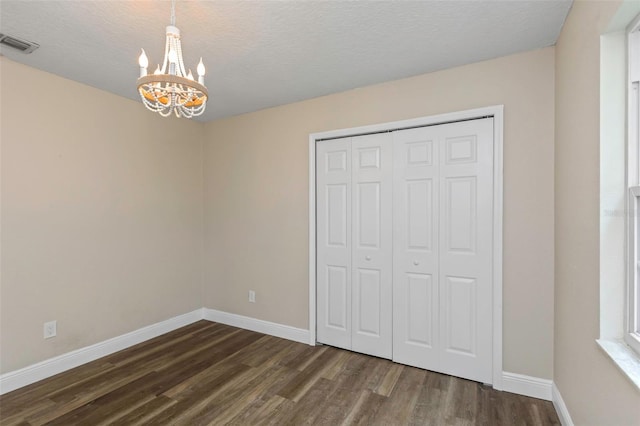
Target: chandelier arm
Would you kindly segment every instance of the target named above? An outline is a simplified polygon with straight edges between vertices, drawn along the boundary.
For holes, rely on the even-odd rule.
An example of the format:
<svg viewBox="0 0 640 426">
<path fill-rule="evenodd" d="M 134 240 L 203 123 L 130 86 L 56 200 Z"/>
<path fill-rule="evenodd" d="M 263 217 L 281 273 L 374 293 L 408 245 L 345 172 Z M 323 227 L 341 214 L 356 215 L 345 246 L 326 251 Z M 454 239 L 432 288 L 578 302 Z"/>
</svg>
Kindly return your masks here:
<svg viewBox="0 0 640 426">
<path fill-rule="evenodd" d="M 187 77 L 187 73 L 186 73 L 184 65 L 182 52 L 181 47 L 181 43 L 180 39 L 177 39 L 176 46 L 177 44 L 177 50 L 179 61 L 179 65 L 181 72 L 182 77 Z"/>
<path fill-rule="evenodd" d="M 167 66 L 169 53 L 170 45 L 170 39 L 168 35 L 166 36 L 165 47 L 164 58 L 161 70 L 161 74 L 165 74 L 167 70 Z"/>
<path fill-rule="evenodd" d="M 169 60 L 169 69 L 168 74 L 176 75 L 180 75 L 178 69 L 179 65 L 178 63 L 180 62 L 173 60 L 176 62 L 172 62 L 170 57 Z M 169 35 L 166 36 L 170 38 L 170 46 L 169 55 L 171 55 L 171 50 L 177 57 L 176 39 L 174 35 L 169 36 Z"/>
</svg>

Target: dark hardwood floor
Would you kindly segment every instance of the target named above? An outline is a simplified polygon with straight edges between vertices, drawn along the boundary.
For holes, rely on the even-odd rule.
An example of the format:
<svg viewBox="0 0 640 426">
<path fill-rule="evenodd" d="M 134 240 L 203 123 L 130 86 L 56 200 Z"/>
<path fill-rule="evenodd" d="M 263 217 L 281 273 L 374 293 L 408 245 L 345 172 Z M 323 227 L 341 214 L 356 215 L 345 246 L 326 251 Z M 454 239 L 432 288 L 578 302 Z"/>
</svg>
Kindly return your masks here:
<svg viewBox="0 0 640 426">
<path fill-rule="evenodd" d="M 378 425 L 536 425 L 559 424 L 558 418 L 550 402 L 497 391 L 473 382 L 398 364 L 389 361 L 324 346 L 313 347 L 220 324 L 201 321 L 191 325 L 5 395 L 0 398 L 0 424 L 5 425 L 103 425 L 129 425 L 138 424 L 161 425 L 198 425 L 213 424 L 250 425 L 355 424 Z"/>
</svg>

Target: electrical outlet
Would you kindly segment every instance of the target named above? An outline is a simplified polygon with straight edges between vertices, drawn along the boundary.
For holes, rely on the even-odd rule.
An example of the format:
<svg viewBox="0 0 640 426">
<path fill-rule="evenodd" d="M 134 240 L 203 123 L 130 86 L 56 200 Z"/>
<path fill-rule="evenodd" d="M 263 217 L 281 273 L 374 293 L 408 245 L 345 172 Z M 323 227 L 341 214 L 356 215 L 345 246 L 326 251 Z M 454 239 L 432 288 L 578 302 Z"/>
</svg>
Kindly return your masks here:
<svg viewBox="0 0 640 426">
<path fill-rule="evenodd" d="M 249 302 L 254 303 L 256 302 L 256 296 L 255 291 L 251 290 L 249 292 Z"/>
<path fill-rule="evenodd" d="M 44 338 L 46 339 L 51 338 L 56 336 L 57 332 L 57 322 L 56 320 L 44 323 Z"/>
</svg>

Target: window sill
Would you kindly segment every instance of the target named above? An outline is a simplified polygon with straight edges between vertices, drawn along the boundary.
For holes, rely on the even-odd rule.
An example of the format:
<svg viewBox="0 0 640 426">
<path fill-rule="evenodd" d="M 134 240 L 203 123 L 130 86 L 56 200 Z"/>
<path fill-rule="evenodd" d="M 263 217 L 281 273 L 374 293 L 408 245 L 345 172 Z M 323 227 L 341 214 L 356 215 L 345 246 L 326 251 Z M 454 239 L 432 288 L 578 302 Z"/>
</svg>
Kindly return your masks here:
<svg viewBox="0 0 640 426">
<path fill-rule="evenodd" d="M 602 349 L 613 361 L 618 367 L 640 391 L 640 358 L 623 340 L 611 340 L 599 339 L 595 340 Z"/>
</svg>

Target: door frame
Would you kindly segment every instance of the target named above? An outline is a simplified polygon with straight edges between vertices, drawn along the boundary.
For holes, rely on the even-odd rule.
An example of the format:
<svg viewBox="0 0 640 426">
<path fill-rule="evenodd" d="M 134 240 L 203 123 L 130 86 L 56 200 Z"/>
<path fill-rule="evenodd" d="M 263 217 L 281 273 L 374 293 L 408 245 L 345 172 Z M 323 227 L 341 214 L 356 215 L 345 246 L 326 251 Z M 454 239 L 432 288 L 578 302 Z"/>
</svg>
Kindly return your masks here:
<svg viewBox="0 0 640 426">
<path fill-rule="evenodd" d="M 493 206 L 493 250 L 492 254 L 493 302 L 493 311 L 492 320 L 493 326 L 492 365 L 493 389 L 502 390 L 503 338 L 503 220 L 503 132 L 504 122 L 503 117 L 504 105 L 495 105 L 482 108 L 454 112 L 399 121 L 315 133 L 309 134 L 309 278 L 309 345 L 316 345 L 316 180 L 316 143 L 322 140 L 398 130 L 492 117 L 494 121 Z"/>
</svg>

